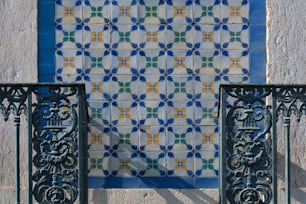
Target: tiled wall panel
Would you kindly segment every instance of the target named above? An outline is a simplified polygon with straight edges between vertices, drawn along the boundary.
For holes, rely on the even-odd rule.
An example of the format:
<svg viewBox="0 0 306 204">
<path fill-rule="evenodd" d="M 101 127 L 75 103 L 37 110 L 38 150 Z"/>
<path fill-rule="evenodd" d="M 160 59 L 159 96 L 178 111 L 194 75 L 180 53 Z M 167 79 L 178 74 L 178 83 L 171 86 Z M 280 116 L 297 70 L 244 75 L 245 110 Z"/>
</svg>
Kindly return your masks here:
<svg viewBox="0 0 306 204">
<path fill-rule="evenodd" d="M 90 121 L 88 133 L 89 153 L 89 187 L 180 187 L 184 188 L 199 187 L 217 187 L 219 168 L 218 161 L 218 129 L 217 125 L 218 87 L 220 83 L 265 83 L 265 2 L 260 0 L 192 0 L 115 0 L 111 1 L 89 0 L 40 0 L 39 5 L 39 81 L 45 81 L 86 83 L 86 88 Z"/>
</svg>

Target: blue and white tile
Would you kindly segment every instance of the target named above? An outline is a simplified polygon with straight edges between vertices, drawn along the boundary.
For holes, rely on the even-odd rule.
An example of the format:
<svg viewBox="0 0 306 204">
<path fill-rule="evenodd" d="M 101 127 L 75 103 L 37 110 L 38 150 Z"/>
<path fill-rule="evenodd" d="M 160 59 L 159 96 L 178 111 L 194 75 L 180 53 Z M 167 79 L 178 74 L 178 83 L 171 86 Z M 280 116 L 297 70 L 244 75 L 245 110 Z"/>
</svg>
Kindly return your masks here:
<svg viewBox="0 0 306 204">
<path fill-rule="evenodd" d="M 144 152 L 140 152 L 140 157 L 139 162 L 140 160 L 139 167 L 139 175 L 145 177 L 162 177 L 166 175 L 166 159 L 165 154 L 164 152 L 150 151 L 146 151 Z"/>
<path fill-rule="evenodd" d="M 134 101 L 113 101 L 111 105 L 111 107 L 112 125 L 125 126 L 134 126 L 138 124 L 138 103 Z"/>
<path fill-rule="evenodd" d="M 55 3 L 55 22 L 58 24 L 72 24 L 81 23 L 82 21 L 82 1 L 80 0 L 56 0 Z M 48 11 L 43 11 L 46 12 Z"/>
<path fill-rule="evenodd" d="M 108 151 L 110 150 L 111 132 L 109 127 L 107 126 L 97 126 L 89 125 L 88 128 L 88 143 L 89 147 L 88 150 L 91 151 Z"/>
<path fill-rule="evenodd" d="M 221 65 L 221 60 L 220 51 L 218 50 L 198 50 L 194 52 L 194 72 L 197 74 L 202 75 L 206 75 L 215 76 L 219 71 L 220 73 Z"/>
<path fill-rule="evenodd" d="M 117 177 L 133 177 L 138 175 L 139 156 L 138 155 L 136 152 L 132 152 L 128 151 L 120 152 L 114 151 L 111 155 L 111 175 Z"/>
<path fill-rule="evenodd" d="M 111 55 L 109 51 L 103 50 L 85 50 L 83 58 L 83 65 L 86 74 L 95 75 L 109 74 L 111 69 Z"/>
<path fill-rule="evenodd" d="M 166 22 L 166 6 L 165 1 L 157 0 L 152 0 L 148 1 L 144 0 L 140 0 L 138 6 L 138 12 L 139 22 L 145 24 L 162 24 Z"/>
<path fill-rule="evenodd" d="M 167 23 L 170 24 L 187 24 L 192 23 L 193 18 L 192 7 L 192 1 L 180 0 L 167 0 L 166 12 L 167 16 Z"/>
<path fill-rule="evenodd" d="M 156 49 L 165 49 L 166 45 L 166 26 L 164 25 L 140 25 L 139 28 L 139 34 L 138 32 L 139 40 L 139 47 L 142 49 L 151 49 L 149 50 Z"/>
<path fill-rule="evenodd" d="M 112 23 L 115 24 L 136 24 L 138 21 L 138 16 L 137 1 L 135 0 L 128 1 L 124 0 L 112 0 L 112 6 L 111 11 Z"/>
<path fill-rule="evenodd" d="M 111 73 L 113 74 L 117 74 L 121 75 L 121 74 L 125 75 L 138 74 L 138 54 L 136 50 L 112 50 L 112 59 L 111 66 L 112 68 Z"/>
<path fill-rule="evenodd" d="M 139 98 L 142 100 L 159 100 L 157 101 L 165 100 L 166 98 L 166 80 L 165 76 L 161 75 L 148 75 L 144 76 L 140 76 L 139 93 Z"/>
<path fill-rule="evenodd" d="M 117 24 L 119 25 L 114 25 L 112 26 L 111 37 L 112 40 L 110 41 L 112 42 L 111 47 L 114 49 L 121 49 L 126 50 L 137 49 L 138 47 L 138 27 L 135 25 L 131 25 L 125 24 L 121 25 Z"/>
<path fill-rule="evenodd" d="M 101 1 L 99 0 L 86 0 L 84 1 L 83 12 L 83 18 L 85 23 L 88 24 L 106 24 L 110 23 L 111 13 L 111 4 L 110 0 Z"/>
<path fill-rule="evenodd" d="M 229 23 L 233 24 L 238 23 L 248 23 L 249 21 L 249 14 L 250 0 L 223 0 L 222 9 L 221 16 L 222 14 L 222 22 L 225 23 Z"/>
<path fill-rule="evenodd" d="M 192 99 L 194 95 L 194 91 L 193 78 L 192 76 L 184 75 L 169 75 L 167 78 L 167 98 L 171 100 L 177 100 Z"/>
<path fill-rule="evenodd" d="M 146 127 L 142 127 L 140 133 L 140 141 L 139 139 L 140 145 L 140 150 L 143 151 L 155 151 L 160 152 L 161 150 L 165 150 L 166 140 L 166 131 L 164 127 L 165 126 L 155 126 L 147 125 Z"/>
<path fill-rule="evenodd" d="M 83 28 L 83 45 L 85 49 L 106 49 L 110 48 L 110 33 L 111 35 L 110 27 L 106 25 L 92 24 L 94 25 L 85 25 Z"/>
<path fill-rule="evenodd" d="M 113 151 L 123 152 L 130 151 L 136 151 L 138 150 L 139 142 L 139 130 L 137 127 L 129 126 L 113 126 L 111 132 L 111 147 Z"/>
<path fill-rule="evenodd" d="M 169 151 L 166 156 L 167 174 L 169 176 L 188 176 L 192 177 L 194 174 L 194 153 L 189 151 Z"/>
<path fill-rule="evenodd" d="M 193 123 L 194 116 L 193 114 L 194 108 L 194 104 L 192 100 L 186 100 L 170 101 L 171 100 L 167 101 L 167 108 L 166 113 L 167 121 L 169 125 L 178 126 L 183 126 L 192 125 Z"/>
<path fill-rule="evenodd" d="M 220 42 L 221 44 L 220 35 L 220 25 L 199 24 L 198 24 L 194 26 L 194 46 L 196 49 L 200 49 L 211 50 L 220 49 Z"/>
<path fill-rule="evenodd" d="M 198 151 L 205 151 L 207 150 L 216 151 L 217 146 L 219 143 L 219 139 L 218 130 L 217 126 L 213 125 L 207 125 L 203 126 L 195 126 L 194 129 L 195 135 L 194 133 L 195 149 Z"/>
<path fill-rule="evenodd" d="M 190 126 L 169 126 L 167 130 L 167 150 L 172 151 L 192 151 L 194 148 L 194 132 L 192 127 Z"/>
<path fill-rule="evenodd" d="M 166 54 L 164 51 L 158 50 L 141 50 L 138 55 L 138 61 L 139 73 L 145 75 L 160 75 L 165 74 L 166 70 Z"/>
<path fill-rule="evenodd" d="M 82 35 L 82 25 L 76 24 L 74 25 L 56 25 L 55 33 L 56 37 L 56 48 L 67 49 L 81 49 L 82 47 L 83 38 Z"/>
<path fill-rule="evenodd" d="M 166 37 L 167 49 L 184 50 L 193 48 L 194 37 L 193 34 L 194 33 L 192 25 L 168 24 L 166 32 Z"/>
<path fill-rule="evenodd" d="M 163 101 L 140 101 L 139 106 L 139 124 L 142 126 L 147 126 L 145 127 L 152 126 L 158 126 L 165 125 L 166 123 L 166 114 L 165 116 L 166 108 L 166 103 Z"/>
<path fill-rule="evenodd" d="M 101 126 L 110 125 L 110 112 L 111 110 L 110 105 L 108 102 L 102 101 L 88 101 L 88 107 L 89 121 L 90 125 L 95 126 Z"/>
<path fill-rule="evenodd" d="M 111 175 L 111 156 L 109 152 L 107 151 L 89 151 L 88 154 L 89 154 L 88 163 L 88 171 L 89 169 L 88 176 L 91 177 L 107 177 Z"/>
<path fill-rule="evenodd" d="M 198 177 L 203 177 L 207 178 L 214 177 L 218 177 L 219 173 L 219 164 L 218 153 L 219 152 L 213 151 L 206 150 L 208 151 L 203 151 L 195 152 L 195 162 L 194 160 L 195 166 L 195 175 Z"/>
<path fill-rule="evenodd" d="M 192 75 L 193 73 L 193 55 L 191 50 L 168 50 L 167 53 L 167 59 L 166 63 L 167 69 L 167 74 L 172 75 L 172 74 L 177 75 L 188 75 L 186 74 Z"/>
<path fill-rule="evenodd" d="M 195 0 L 193 3 L 193 10 L 194 20 L 196 23 L 203 24 L 220 24 L 221 8 L 220 0 Z"/>
<path fill-rule="evenodd" d="M 221 34 L 221 38 L 222 48 L 228 50 L 238 50 L 245 49 L 249 48 L 249 26 L 246 24 L 223 24 L 222 27 Z"/>
<path fill-rule="evenodd" d="M 113 100 L 124 101 L 130 101 L 138 99 L 139 91 L 139 83 L 138 76 L 134 75 L 114 75 L 116 76 L 112 76 L 111 85 L 111 90 L 112 98 Z"/>
<path fill-rule="evenodd" d="M 111 83 L 110 78 L 106 75 L 86 75 L 86 80 L 83 81 L 85 81 L 87 97 L 88 100 L 92 100 L 99 101 L 104 100 L 102 101 L 107 101 L 111 99 Z"/>
</svg>

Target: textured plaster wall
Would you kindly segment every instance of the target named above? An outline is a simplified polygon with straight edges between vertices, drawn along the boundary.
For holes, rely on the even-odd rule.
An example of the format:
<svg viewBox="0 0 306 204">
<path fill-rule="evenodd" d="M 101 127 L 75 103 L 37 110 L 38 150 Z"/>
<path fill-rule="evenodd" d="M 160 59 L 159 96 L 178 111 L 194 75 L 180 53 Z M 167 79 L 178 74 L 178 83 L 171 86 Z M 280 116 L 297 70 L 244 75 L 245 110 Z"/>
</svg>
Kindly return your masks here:
<svg viewBox="0 0 306 204">
<path fill-rule="evenodd" d="M 306 82 L 306 26 L 306 4 L 305 0 L 267 0 L 267 83 L 305 84 Z M 292 123 L 291 132 L 291 143 L 292 185 L 293 189 L 292 198 L 293 203 L 306 203 L 306 197 L 305 189 L 306 185 L 306 131 L 306 118 L 305 115 L 301 122 L 297 124 L 294 120 Z M 284 154 L 283 127 L 281 126 L 277 129 L 280 130 L 278 135 L 279 155 L 279 167 L 280 171 L 279 175 L 280 185 L 280 195 L 284 195 L 283 183 L 284 179 L 284 173 L 283 162 Z M 283 199 L 280 203 L 284 203 Z"/>
</svg>

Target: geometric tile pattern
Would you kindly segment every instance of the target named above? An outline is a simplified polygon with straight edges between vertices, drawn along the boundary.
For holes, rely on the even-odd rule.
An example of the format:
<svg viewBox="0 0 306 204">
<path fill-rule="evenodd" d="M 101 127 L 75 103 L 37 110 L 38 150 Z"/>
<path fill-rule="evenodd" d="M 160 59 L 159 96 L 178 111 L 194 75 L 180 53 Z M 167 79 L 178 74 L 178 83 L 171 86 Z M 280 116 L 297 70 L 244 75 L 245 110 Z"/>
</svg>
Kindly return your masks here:
<svg viewBox="0 0 306 204">
<path fill-rule="evenodd" d="M 54 7 L 55 12 L 54 45 L 55 70 L 54 72 L 55 82 L 85 82 L 90 120 L 88 133 L 89 155 L 89 174 L 91 186 L 99 186 L 98 181 L 108 182 L 120 178 L 123 183 L 121 187 L 130 185 L 124 183 L 126 178 L 147 178 L 152 180 L 160 178 L 169 179 L 174 178 L 195 179 L 204 179 L 201 187 L 210 186 L 211 179 L 217 179 L 219 171 L 218 156 L 218 129 L 217 125 L 218 89 L 220 83 L 250 83 L 253 73 L 250 65 L 252 58 L 260 55 L 259 49 L 254 51 L 251 44 L 253 23 L 250 12 L 253 12 L 252 5 L 258 5 L 251 0 L 166 0 L 111 0 L 55 0 Z M 112 184 L 104 185 L 104 187 L 116 187 L 116 181 Z M 160 187 L 167 187 L 166 183 Z M 181 187 L 188 187 L 187 183 Z M 198 185 L 193 183 L 193 187 Z"/>
</svg>

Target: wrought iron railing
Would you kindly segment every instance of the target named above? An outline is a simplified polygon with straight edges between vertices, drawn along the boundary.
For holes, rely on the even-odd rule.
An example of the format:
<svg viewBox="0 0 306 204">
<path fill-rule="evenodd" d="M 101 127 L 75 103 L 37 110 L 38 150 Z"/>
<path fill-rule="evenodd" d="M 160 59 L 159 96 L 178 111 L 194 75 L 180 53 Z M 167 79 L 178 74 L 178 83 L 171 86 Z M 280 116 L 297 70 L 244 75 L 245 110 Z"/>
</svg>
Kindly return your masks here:
<svg viewBox="0 0 306 204">
<path fill-rule="evenodd" d="M 290 126 L 293 118 L 299 121 L 302 115 L 306 115 L 306 85 L 301 85 L 220 85 L 220 108 L 219 112 L 220 120 L 220 199 L 221 204 L 228 203 L 278 203 L 277 180 L 277 153 L 278 144 L 277 140 L 282 137 L 285 142 L 285 199 L 281 202 L 289 204 L 291 196 L 290 157 Z M 277 121 L 283 121 L 284 136 L 278 134 L 277 129 Z"/>
<path fill-rule="evenodd" d="M 74 203 L 76 200 L 80 203 L 87 203 L 87 139 L 86 132 L 87 116 L 84 85 L 78 84 L 0 84 L 0 111 L 5 122 L 13 117 L 13 121 L 15 136 L 15 203 L 33 203 L 34 200 L 39 203 Z M 28 161 L 23 161 L 28 163 L 28 186 L 29 192 L 27 201 L 20 201 L 20 153 L 20 140 L 22 136 L 28 136 Z M 27 135 L 21 134 L 27 131 L 20 130 L 21 117 L 26 117 L 28 125 Z"/>
</svg>

